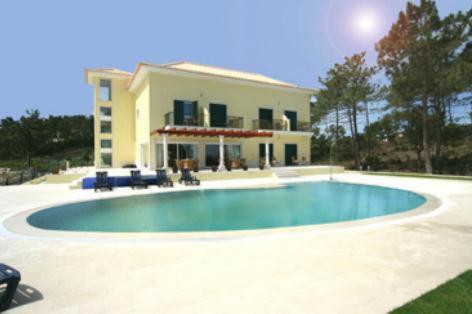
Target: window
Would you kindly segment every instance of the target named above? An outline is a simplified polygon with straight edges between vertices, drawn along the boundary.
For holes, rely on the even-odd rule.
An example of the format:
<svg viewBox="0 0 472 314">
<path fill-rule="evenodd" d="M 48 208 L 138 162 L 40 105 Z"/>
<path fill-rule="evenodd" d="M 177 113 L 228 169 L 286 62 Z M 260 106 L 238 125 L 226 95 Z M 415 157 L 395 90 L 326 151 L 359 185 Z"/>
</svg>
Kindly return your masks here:
<svg viewBox="0 0 472 314">
<path fill-rule="evenodd" d="M 290 120 L 290 131 L 297 131 L 297 112 L 293 111 L 285 111 L 284 114 L 286 118 Z"/>
<path fill-rule="evenodd" d="M 102 139 L 101 142 L 101 147 L 102 149 L 106 148 L 104 149 L 108 148 L 112 148 L 112 140 Z"/>
<path fill-rule="evenodd" d="M 111 167 L 112 165 L 112 154 L 110 153 L 101 153 L 101 167 Z"/>
<path fill-rule="evenodd" d="M 193 101 L 182 101 L 174 100 L 174 125 L 194 125 L 192 126 L 198 125 L 198 101 L 191 102 Z"/>
<path fill-rule="evenodd" d="M 111 101 L 111 80 L 100 79 L 100 101 Z"/>
<path fill-rule="evenodd" d="M 111 121 L 101 121 L 100 123 L 101 133 L 110 133 L 112 132 Z"/>
<path fill-rule="evenodd" d="M 169 166 L 173 166 L 176 165 L 176 160 L 181 160 L 185 159 L 192 160 L 198 160 L 199 156 L 198 148 L 198 144 L 168 144 L 168 158 Z M 163 144 L 156 144 L 156 166 L 159 168 L 163 167 Z"/>
<path fill-rule="evenodd" d="M 219 144 L 207 144 L 205 147 L 205 162 L 206 166 L 214 166 L 219 165 Z M 224 144 L 224 158 L 226 163 L 233 160 L 241 159 L 241 146 L 238 144 Z"/>
<path fill-rule="evenodd" d="M 109 107 L 100 107 L 100 115 L 104 117 L 111 117 L 111 113 L 112 109 Z"/>
</svg>

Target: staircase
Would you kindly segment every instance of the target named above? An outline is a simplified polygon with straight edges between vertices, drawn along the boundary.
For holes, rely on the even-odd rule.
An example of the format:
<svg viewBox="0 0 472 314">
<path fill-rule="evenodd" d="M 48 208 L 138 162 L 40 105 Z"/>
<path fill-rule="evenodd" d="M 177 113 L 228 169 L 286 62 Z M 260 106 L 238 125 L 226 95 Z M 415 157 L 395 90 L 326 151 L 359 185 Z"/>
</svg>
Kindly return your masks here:
<svg viewBox="0 0 472 314">
<path fill-rule="evenodd" d="M 272 172 L 279 178 L 294 178 L 301 177 L 295 169 L 287 168 L 278 168 L 274 167 L 276 168 L 271 168 Z"/>
</svg>

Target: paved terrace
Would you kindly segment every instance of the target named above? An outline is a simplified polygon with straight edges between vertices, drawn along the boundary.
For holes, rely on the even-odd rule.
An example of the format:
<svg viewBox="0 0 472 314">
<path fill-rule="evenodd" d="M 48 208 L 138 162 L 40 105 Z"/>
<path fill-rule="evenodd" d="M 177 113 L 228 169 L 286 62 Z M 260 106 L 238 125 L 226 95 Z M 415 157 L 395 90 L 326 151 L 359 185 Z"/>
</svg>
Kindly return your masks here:
<svg viewBox="0 0 472 314">
<path fill-rule="evenodd" d="M 472 267 L 472 182 L 416 178 L 385 177 L 354 174 L 336 174 L 335 178 L 342 181 L 384 185 L 432 194 L 440 198 L 443 203 L 440 209 L 420 217 L 410 217 L 397 222 L 391 220 L 378 222 L 373 225 L 319 231 L 281 232 L 267 236 L 220 240 L 184 241 L 126 241 L 92 242 L 88 239 L 43 239 L 17 235 L 0 228 L 0 260 L 22 271 L 22 291 L 33 295 L 34 303 L 20 293 L 17 297 L 23 304 L 12 309 L 11 313 L 103 313 L 107 312 L 200 313 L 285 313 L 289 312 L 306 313 L 383 313 L 414 298 L 467 269 Z M 123 188 L 111 193 L 96 194 L 89 190 L 70 190 L 67 185 L 43 185 L 0 187 L 0 217 L 35 207 L 74 200 L 144 193 L 150 191 L 133 191 Z M 247 180 L 230 180 L 222 182 L 204 182 L 202 187 L 229 187 L 248 186 Z M 274 178 L 252 179 L 254 186 L 274 184 Z M 320 175 L 299 180 L 320 180 L 328 177 Z M 150 192 L 158 192 L 157 187 L 151 187 Z"/>
</svg>

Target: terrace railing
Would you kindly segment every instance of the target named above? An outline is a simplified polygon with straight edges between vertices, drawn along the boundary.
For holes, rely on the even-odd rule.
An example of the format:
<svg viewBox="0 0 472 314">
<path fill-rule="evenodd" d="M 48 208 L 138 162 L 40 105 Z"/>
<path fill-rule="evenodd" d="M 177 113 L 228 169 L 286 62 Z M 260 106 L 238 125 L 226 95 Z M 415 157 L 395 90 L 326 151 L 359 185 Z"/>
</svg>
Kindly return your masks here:
<svg viewBox="0 0 472 314">
<path fill-rule="evenodd" d="M 230 128 L 237 128 L 242 129 L 244 125 L 244 121 L 243 117 L 232 116 L 228 116 L 227 119 L 227 127 Z"/>
<path fill-rule="evenodd" d="M 169 125 L 190 126 L 204 126 L 204 114 L 199 114 L 195 116 L 189 117 L 184 117 L 181 122 L 176 122 L 175 119 L 174 112 L 169 112 L 167 113 L 166 113 L 164 118 L 165 120 L 165 125 Z"/>
<path fill-rule="evenodd" d="M 285 120 L 281 119 L 268 120 L 255 119 L 253 122 L 253 130 L 266 130 L 289 131 L 296 131 L 307 132 L 311 131 L 311 126 L 309 122 L 301 121 L 297 121 L 296 129 L 290 129 L 290 120 L 286 119 Z"/>
</svg>

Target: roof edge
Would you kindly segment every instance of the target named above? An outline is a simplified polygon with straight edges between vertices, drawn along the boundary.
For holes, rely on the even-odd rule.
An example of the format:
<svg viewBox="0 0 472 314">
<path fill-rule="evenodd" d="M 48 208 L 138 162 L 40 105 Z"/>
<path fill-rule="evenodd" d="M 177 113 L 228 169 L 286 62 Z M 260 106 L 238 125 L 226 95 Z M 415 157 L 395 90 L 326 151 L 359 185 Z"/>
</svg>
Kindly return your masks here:
<svg viewBox="0 0 472 314">
<path fill-rule="evenodd" d="M 296 90 L 309 94 L 313 94 L 317 92 L 315 89 L 309 88 L 301 87 L 297 85 L 283 82 L 280 84 L 276 83 L 262 82 L 260 81 L 242 78 L 237 78 L 229 76 L 223 75 L 217 75 L 209 73 L 194 71 L 183 69 L 170 68 L 165 65 L 156 64 L 144 62 L 139 62 L 133 74 L 128 81 L 127 88 L 130 89 L 140 70 L 144 67 L 150 67 L 160 69 L 164 69 L 170 71 L 188 73 L 204 76 L 218 78 L 234 80 L 236 81 L 249 82 L 263 85 L 289 89 Z M 261 75 L 260 74 L 248 72 L 243 72 L 248 74 Z M 184 63 L 184 62 L 169 63 L 174 64 Z M 219 69 L 224 69 L 223 67 Z M 238 71 L 237 69 L 233 71 Z"/>
</svg>

